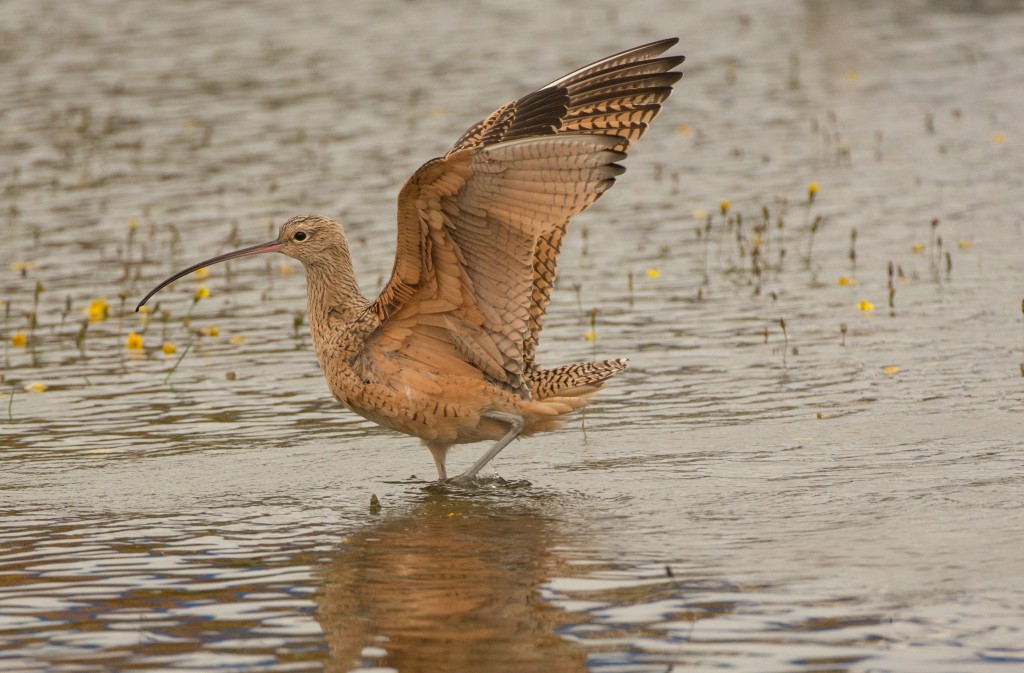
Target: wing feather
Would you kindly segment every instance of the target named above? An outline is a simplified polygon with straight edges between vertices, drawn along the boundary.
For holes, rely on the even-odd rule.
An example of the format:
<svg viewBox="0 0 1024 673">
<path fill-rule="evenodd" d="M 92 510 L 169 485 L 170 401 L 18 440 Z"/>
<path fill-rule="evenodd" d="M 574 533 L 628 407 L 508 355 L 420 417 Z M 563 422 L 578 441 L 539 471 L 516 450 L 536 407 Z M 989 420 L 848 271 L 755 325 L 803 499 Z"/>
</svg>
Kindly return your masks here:
<svg viewBox="0 0 1024 673">
<path fill-rule="evenodd" d="M 372 307 L 381 323 L 376 337 L 391 350 L 405 352 L 420 361 L 469 364 L 495 383 L 528 397 L 536 343 L 556 274 L 558 256 L 570 218 L 594 202 L 624 169 L 617 164 L 631 144 L 641 137 L 682 74 L 673 71 L 684 57 L 660 55 L 678 41 L 673 38 L 634 48 L 590 64 L 494 111 L 464 133 L 444 157 L 425 163 L 402 188 L 398 204 L 398 247 L 391 279 Z"/>
<path fill-rule="evenodd" d="M 468 149 L 422 167 L 408 182 L 399 196 L 399 248 L 404 250 L 418 239 L 415 255 L 397 258 L 391 279 L 373 306 L 382 325 L 376 338 L 387 344 L 402 343 L 396 350 L 432 348 L 443 352 L 438 361 L 457 356 L 472 364 L 493 381 L 525 396 L 530 390 L 525 374 L 524 347 L 530 333 L 530 312 L 534 252 L 539 238 L 589 205 L 611 185 L 622 169 L 614 163 L 625 155 L 611 149 L 619 140 L 605 136 L 565 135 L 523 139 L 477 149 Z"/>
<path fill-rule="evenodd" d="M 678 41 L 673 38 L 648 44 L 608 57 L 577 70 L 516 101 L 508 103 L 474 126 L 455 143 L 450 153 L 518 138 L 524 135 L 599 134 L 614 136 L 621 140 L 613 149 L 625 151 L 644 134 L 681 75 L 675 68 L 683 62 L 683 56 L 660 56 Z M 568 224 L 567 220 L 540 237 L 535 248 L 534 275 L 530 295 L 530 333 L 524 354 L 528 368 L 532 368 L 540 331 L 557 273 L 557 262 Z"/>
</svg>

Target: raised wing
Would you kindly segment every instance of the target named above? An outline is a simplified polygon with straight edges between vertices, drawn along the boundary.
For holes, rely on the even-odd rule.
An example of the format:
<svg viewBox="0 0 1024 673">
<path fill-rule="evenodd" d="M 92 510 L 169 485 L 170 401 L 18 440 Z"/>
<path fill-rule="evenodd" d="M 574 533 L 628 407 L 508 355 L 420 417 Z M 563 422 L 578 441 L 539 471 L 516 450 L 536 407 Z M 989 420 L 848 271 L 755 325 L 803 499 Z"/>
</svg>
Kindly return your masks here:
<svg viewBox="0 0 1024 673">
<path fill-rule="evenodd" d="M 642 136 L 681 76 L 681 72 L 671 71 L 685 60 L 683 56 L 658 57 L 678 42 L 678 38 L 670 38 L 630 49 L 588 65 L 500 108 L 468 130 L 455 144 L 449 154 L 467 149 L 523 137 L 572 133 L 612 135 L 622 139 L 614 148 L 624 152 Z M 567 219 L 541 236 L 536 246 L 530 308 L 530 330 L 524 353 L 528 366 L 532 367 L 540 331 L 557 273 L 557 261 L 568 224 Z"/>
<path fill-rule="evenodd" d="M 678 42 L 678 38 L 670 38 L 630 49 L 598 61 L 571 73 L 515 101 L 503 105 L 486 118 L 471 127 L 453 146 L 448 155 L 468 148 L 481 147 L 519 138 L 562 133 L 575 133 L 615 135 L 623 140 L 616 149 L 624 151 L 642 135 L 681 76 L 681 72 L 669 72 L 684 61 L 684 56 L 657 57 Z"/>
<path fill-rule="evenodd" d="M 383 324 L 376 338 L 382 350 L 402 350 L 402 355 L 443 370 L 452 357 L 473 364 L 491 380 L 526 395 L 529 388 L 524 378 L 524 347 L 529 335 L 533 261 L 537 238 L 584 209 L 611 185 L 623 169 L 614 163 L 625 155 L 612 149 L 618 140 L 602 136 L 568 135 L 524 139 L 476 149 L 468 149 L 425 164 L 407 183 L 399 196 L 398 251 L 392 278 L 373 306 Z"/>
<path fill-rule="evenodd" d="M 653 58 L 676 42 L 673 38 L 634 49 L 592 64 L 501 108 L 468 131 L 444 157 L 427 163 L 413 175 L 400 193 L 398 207 L 398 245 L 392 277 L 372 307 L 382 323 L 374 342 L 384 352 L 395 351 L 439 370 L 458 362 L 469 363 L 493 381 L 523 395 L 529 395 L 528 371 L 533 367 L 533 353 L 555 275 L 557 257 L 569 219 L 595 201 L 624 169 L 616 164 L 630 144 L 642 135 L 680 74 L 668 71 L 683 61 L 681 57 Z"/>
</svg>

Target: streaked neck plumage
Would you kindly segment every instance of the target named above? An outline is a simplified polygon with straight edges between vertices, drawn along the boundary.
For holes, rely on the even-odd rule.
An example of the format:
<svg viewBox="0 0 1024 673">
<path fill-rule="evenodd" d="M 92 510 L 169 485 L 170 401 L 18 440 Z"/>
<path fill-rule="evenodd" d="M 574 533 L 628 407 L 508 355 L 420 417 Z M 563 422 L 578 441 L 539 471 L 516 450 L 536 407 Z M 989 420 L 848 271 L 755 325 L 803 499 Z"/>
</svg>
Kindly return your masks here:
<svg viewBox="0 0 1024 673">
<path fill-rule="evenodd" d="M 369 302 L 361 293 L 355 276 L 346 240 L 343 239 L 318 255 L 316 259 L 304 262 L 307 285 L 307 301 L 310 332 L 317 355 L 322 365 L 328 352 L 334 355 L 348 355 L 337 351 L 346 349 L 353 340 L 346 337 L 353 324 L 361 321 L 367 313 Z"/>
</svg>

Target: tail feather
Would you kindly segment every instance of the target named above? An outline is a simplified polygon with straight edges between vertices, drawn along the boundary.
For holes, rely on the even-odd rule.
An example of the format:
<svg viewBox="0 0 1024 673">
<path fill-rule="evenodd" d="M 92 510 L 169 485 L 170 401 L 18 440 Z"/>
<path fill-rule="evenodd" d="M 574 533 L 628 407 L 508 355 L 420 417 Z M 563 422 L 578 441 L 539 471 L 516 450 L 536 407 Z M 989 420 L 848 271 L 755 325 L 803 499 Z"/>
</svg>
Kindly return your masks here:
<svg viewBox="0 0 1024 673">
<path fill-rule="evenodd" d="M 624 369 L 629 362 L 625 358 L 592 362 L 576 363 L 551 369 L 535 369 L 530 372 L 534 399 L 542 401 L 550 398 L 587 397 L 600 389 L 605 381 Z"/>
</svg>

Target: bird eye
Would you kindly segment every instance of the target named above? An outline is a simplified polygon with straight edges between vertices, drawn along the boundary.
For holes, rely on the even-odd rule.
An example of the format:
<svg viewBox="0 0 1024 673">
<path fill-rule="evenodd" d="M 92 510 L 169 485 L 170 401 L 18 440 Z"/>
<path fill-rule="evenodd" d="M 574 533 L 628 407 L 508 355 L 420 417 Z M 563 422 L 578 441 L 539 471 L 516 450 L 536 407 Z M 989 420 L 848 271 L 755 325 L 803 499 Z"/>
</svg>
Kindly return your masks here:
<svg viewBox="0 0 1024 673">
<path fill-rule="evenodd" d="M 297 241 L 303 241 L 307 238 L 307 234 L 303 231 L 299 231 L 294 234 L 293 239 Z"/>
</svg>

